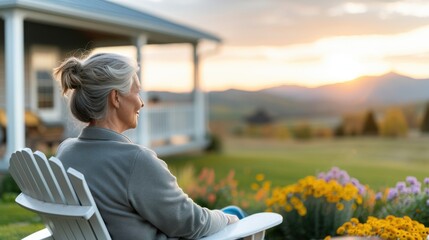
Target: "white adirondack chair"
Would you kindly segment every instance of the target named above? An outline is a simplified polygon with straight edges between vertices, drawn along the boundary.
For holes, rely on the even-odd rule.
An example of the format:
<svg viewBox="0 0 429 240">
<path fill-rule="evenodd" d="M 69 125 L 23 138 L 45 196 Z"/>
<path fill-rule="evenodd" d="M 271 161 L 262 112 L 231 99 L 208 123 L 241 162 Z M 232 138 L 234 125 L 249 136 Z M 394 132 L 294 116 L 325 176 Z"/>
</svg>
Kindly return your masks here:
<svg viewBox="0 0 429 240">
<path fill-rule="evenodd" d="M 9 171 L 12 176 L 18 185 L 22 192 L 16 199 L 16 202 L 23 207 L 39 214 L 45 224 L 46 228 L 28 236 L 23 240 L 60 239 L 79 240 L 83 239 L 100 240 L 107 240 L 111 238 L 91 194 L 83 175 L 70 167 L 66 172 L 61 162 L 57 158 L 51 157 L 48 161 L 44 154 L 40 151 L 32 152 L 31 149 L 25 148 L 12 154 L 10 161 Z M 242 238 L 249 240 L 263 240 L 266 230 L 281 223 L 283 219 L 281 215 L 274 213 L 258 213 L 247 217 L 234 224 L 229 225 L 221 231 L 213 235 L 200 239 L 203 240 L 230 240 Z"/>
</svg>

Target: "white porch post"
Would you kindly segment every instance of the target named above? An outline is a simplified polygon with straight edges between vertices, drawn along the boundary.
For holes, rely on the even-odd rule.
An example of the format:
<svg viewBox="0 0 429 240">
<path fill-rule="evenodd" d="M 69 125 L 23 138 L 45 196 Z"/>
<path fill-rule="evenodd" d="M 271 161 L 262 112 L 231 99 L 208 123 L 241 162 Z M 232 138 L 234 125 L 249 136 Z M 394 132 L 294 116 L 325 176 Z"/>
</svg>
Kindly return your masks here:
<svg viewBox="0 0 429 240">
<path fill-rule="evenodd" d="M 205 131 L 206 133 L 205 124 L 205 107 L 204 94 L 201 88 L 200 82 L 199 65 L 198 43 L 196 43 L 192 45 L 193 47 L 193 69 L 194 87 L 193 92 L 194 110 L 195 132 L 195 140 L 200 143 L 204 143 Z"/>
<path fill-rule="evenodd" d="M 23 25 L 24 17 L 20 12 L 13 10 L 4 14 L 5 18 L 5 67 L 6 103 L 7 125 L 7 136 L 6 159 L 5 166 L 9 167 L 9 157 L 11 153 L 25 146 L 24 97 L 24 30 Z"/>
<path fill-rule="evenodd" d="M 138 78 L 139 76 L 141 86 L 143 90 L 141 93 L 141 97 L 145 105 L 140 111 L 140 115 L 138 121 L 138 126 L 136 130 L 136 143 L 150 148 L 150 134 L 149 123 L 148 101 L 147 93 L 145 87 L 143 76 L 143 48 L 145 44 L 146 46 L 147 41 L 147 37 L 144 35 L 139 35 L 135 40 L 135 45 L 137 54 L 136 58 L 139 65 Z"/>
</svg>

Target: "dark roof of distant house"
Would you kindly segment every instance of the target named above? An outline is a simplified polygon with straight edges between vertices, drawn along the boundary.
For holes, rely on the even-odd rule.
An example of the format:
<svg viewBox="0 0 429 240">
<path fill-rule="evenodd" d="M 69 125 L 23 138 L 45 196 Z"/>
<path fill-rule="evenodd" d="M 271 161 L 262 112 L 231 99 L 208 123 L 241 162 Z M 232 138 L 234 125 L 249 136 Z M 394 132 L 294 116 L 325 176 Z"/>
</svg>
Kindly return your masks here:
<svg viewBox="0 0 429 240">
<path fill-rule="evenodd" d="M 268 124 L 273 122 L 274 120 L 272 116 L 264 109 L 260 108 L 261 109 L 258 109 L 251 115 L 247 117 L 246 118 L 246 122 L 250 124 Z"/>
</svg>

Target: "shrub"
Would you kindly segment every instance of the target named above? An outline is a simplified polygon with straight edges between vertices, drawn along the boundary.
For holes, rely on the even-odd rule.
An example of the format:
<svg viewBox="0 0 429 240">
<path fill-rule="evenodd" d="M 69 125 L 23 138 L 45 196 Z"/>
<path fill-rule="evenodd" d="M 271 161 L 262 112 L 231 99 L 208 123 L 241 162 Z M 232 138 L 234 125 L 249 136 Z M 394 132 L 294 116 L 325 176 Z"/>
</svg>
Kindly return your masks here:
<svg viewBox="0 0 429 240">
<path fill-rule="evenodd" d="M 300 140 L 307 140 L 312 138 L 313 136 L 313 129 L 310 124 L 306 123 L 301 123 L 293 127 L 292 132 L 294 138 Z"/>
<path fill-rule="evenodd" d="M 15 193 L 3 193 L 1 197 L 1 202 L 6 203 L 14 203 L 16 198 L 19 195 Z"/>
<path fill-rule="evenodd" d="M 361 205 L 363 201 L 363 195 L 362 191 L 366 190 L 357 182 L 352 180 L 345 171 L 339 172 L 338 169 L 334 169 L 327 173 L 322 173 L 319 177 L 309 176 L 299 180 L 296 184 L 274 189 L 270 198 L 266 200 L 267 207 L 272 211 L 282 214 L 285 220 L 281 226 L 284 239 L 321 239 L 328 235 L 335 235 L 336 229 L 352 217 L 358 205 Z M 338 176 L 332 173 L 338 173 Z"/>
<path fill-rule="evenodd" d="M 245 198 L 244 192 L 237 190 L 238 182 L 234 179 L 235 175 L 235 171 L 231 170 L 226 178 L 216 181 L 214 169 L 204 168 L 201 172 L 197 179 L 190 184 L 185 188 L 185 191 L 198 205 L 212 209 L 220 209 L 229 205 L 235 205 L 246 209 L 249 205 Z"/>
<path fill-rule="evenodd" d="M 11 175 L 7 174 L 2 181 L 0 191 L 0 198 L 3 194 L 8 193 L 12 193 L 19 194 L 21 191 L 14 180 Z"/>
<path fill-rule="evenodd" d="M 385 217 L 391 215 L 399 217 L 407 216 L 415 220 L 420 222 L 426 226 L 429 226 L 429 213 L 427 210 L 429 206 L 429 178 L 425 178 L 423 186 L 414 176 L 408 176 L 405 181 L 398 182 L 395 187 L 386 189 L 383 193 L 378 193 L 377 200 L 377 208 L 373 215 L 380 217 Z"/>
<path fill-rule="evenodd" d="M 219 153 L 222 151 L 223 147 L 222 142 L 220 137 L 214 134 L 208 134 L 208 140 L 209 144 L 206 146 L 205 151 L 208 152 L 214 152 Z"/>
</svg>

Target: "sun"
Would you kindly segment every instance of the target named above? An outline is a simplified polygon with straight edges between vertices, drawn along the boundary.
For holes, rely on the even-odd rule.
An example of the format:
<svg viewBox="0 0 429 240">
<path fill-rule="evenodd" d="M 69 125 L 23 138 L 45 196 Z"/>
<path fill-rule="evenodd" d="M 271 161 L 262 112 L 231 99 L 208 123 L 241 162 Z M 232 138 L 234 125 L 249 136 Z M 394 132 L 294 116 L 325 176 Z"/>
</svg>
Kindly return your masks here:
<svg viewBox="0 0 429 240">
<path fill-rule="evenodd" d="M 330 54 L 322 59 L 323 70 L 332 81 L 347 81 L 352 80 L 362 75 L 364 68 L 361 62 L 355 57 L 351 55 L 334 53 L 336 54 Z"/>
</svg>

